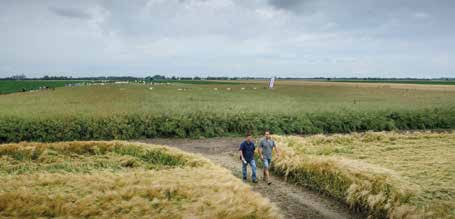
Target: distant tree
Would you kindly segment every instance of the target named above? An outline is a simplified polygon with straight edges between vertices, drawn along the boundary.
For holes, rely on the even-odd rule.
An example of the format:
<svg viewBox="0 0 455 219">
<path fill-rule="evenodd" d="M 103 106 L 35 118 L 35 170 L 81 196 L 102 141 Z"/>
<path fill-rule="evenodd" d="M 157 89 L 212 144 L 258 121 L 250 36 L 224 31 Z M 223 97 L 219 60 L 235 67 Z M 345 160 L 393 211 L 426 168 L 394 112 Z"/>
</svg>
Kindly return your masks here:
<svg viewBox="0 0 455 219">
<path fill-rule="evenodd" d="M 162 80 L 166 79 L 166 77 L 161 75 L 157 75 L 153 76 L 153 79 L 156 80 Z"/>
<path fill-rule="evenodd" d="M 23 80 L 27 78 L 24 74 L 19 74 L 21 75 L 14 75 L 10 77 L 11 79 L 16 80 Z"/>
</svg>

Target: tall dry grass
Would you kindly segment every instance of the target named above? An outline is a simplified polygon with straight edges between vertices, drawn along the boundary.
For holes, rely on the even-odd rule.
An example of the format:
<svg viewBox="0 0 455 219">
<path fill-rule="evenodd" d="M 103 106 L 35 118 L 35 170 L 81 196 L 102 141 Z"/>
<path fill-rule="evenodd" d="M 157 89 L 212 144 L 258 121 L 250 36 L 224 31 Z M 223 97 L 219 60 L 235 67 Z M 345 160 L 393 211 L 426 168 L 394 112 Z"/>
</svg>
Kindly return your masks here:
<svg viewBox="0 0 455 219">
<path fill-rule="evenodd" d="M 61 168 L 56 171 L 41 167 L 31 168 L 23 172 L 7 172 L 8 165 L 2 165 L 0 173 L 0 217 L 31 217 L 60 217 L 129 218 L 145 217 L 150 218 L 277 218 L 281 217 L 276 207 L 226 170 L 199 156 L 183 152 L 179 150 L 163 146 L 115 141 L 111 142 L 65 142 L 48 144 L 34 143 L 25 143 L 0 145 L 0 158 L 4 164 L 17 165 L 21 163 L 38 166 L 56 163 L 68 162 L 67 168 Z M 106 163 L 112 158 L 121 165 L 117 168 L 113 168 L 109 165 L 103 166 L 93 166 L 93 160 L 100 159 Z M 136 165 L 123 165 L 121 157 L 127 160 L 138 158 Z M 77 171 L 86 164 L 91 167 L 90 171 Z M 153 164 L 155 168 L 147 168 L 147 164 Z M 60 159 L 50 159 L 55 155 Z"/>
<path fill-rule="evenodd" d="M 379 218 L 440 218 L 455 217 L 455 190 L 453 186 L 455 181 L 454 167 L 455 155 L 455 134 L 449 133 L 406 133 L 402 134 L 393 132 L 389 133 L 369 133 L 362 134 L 340 135 L 327 136 L 319 135 L 307 137 L 284 137 L 276 136 L 277 141 L 283 152 L 283 156 L 277 158 L 273 168 L 274 172 L 285 177 L 289 180 L 327 194 L 347 203 L 353 208 L 367 210 L 370 215 Z"/>
</svg>

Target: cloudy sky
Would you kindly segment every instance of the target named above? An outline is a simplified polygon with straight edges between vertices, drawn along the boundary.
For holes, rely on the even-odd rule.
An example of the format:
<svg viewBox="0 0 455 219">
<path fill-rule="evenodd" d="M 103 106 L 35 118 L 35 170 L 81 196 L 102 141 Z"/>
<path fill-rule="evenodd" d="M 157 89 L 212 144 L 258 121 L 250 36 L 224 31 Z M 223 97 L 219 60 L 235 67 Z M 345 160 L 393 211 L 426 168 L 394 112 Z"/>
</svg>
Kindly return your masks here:
<svg viewBox="0 0 455 219">
<path fill-rule="evenodd" d="M 0 0 L 0 78 L 24 72 L 29 77 L 48 75 L 92 76 L 119 75 L 144 76 L 158 74 L 185 76 L 205 76 L 209 75 L 244 76 L 347 77 L 455 77 L 455 1 L 449 0 L 302 0 L 142 0 L 92 1 Z"/>
</svg>

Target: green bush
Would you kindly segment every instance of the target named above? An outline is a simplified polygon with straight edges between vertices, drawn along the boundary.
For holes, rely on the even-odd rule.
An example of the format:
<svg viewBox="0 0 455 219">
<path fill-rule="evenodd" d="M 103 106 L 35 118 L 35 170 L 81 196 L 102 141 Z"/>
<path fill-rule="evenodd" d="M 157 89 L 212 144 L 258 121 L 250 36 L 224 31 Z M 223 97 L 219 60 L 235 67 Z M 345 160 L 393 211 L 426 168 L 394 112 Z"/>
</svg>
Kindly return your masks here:
<svg viewBox="0 0 455 219">
<path fill-rule="evenodd" d="M 277 134 L 304 134 L 327 133 L 344 133 L 370 131 L 421 129 L 448 129 L 455 128 L 455 109 L 451 108 L 437 109 L 433 109 L 410 111 L 383 111 L 369 112 L 347 111 L 293 114 L 275 113 L 210 113 L 196 112 L 185 114 L 126 114 L 106 116 L 56 116 L 52 118 L 33 118 L 6 116 L 0 116 L 0 142 L 38 141 L 43 142 L 82 140 L 137 139 L 144 138 L 167 137 L 191 138 L 223 136 L 228 135 L 243 135 L 248 129 L 256 134 L 262 133 L 266 128 Z"/>
</svg>

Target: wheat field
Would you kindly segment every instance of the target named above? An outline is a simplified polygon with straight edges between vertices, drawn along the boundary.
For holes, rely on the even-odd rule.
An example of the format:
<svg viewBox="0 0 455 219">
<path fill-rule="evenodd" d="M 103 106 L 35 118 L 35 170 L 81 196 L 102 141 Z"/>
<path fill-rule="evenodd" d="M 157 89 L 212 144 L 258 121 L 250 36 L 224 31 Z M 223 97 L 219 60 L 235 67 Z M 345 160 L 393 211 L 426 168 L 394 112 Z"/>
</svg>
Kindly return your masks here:
<svg viewBox="0 0 455 219">
<path fill-rule="evenodd" d="M 407 132 L 403 133 L 391 132 L 368 132 L 363 134 L 329 135 L 331 136 L 317 135 L 305 137 L 287 136 L 289 137 L 276 136 L 278 144 L 285 154 L 275 162 L 274 171 L 292 181 L 330 195 L 349 204 L 354 208 L 359 208 L 368 210 L 370 214 L 377 217 L 408 218 L 420 217 L 435 218 L 455 217 L 455 133 L 451 132 L 440 133 L 424 132 Z"/>
<path fill-rule="evenodd" d="M 199 156 L 183 152 L 177 149 L 162 146 L 138 143 L 130 143 L 118 141 L 92 141 L 88 142 L 64 142 L 48 144 L 40 143 L 0 144 L 0 217 L 12 217 L 25 218 L 49 217 L 66 218 L 70 217 L 123 218 L 145 217 L 154 218 L 282 218 L 277 208 L 260 195 L 252 191 L 248 185 L 244 184 L 227 170 L 222 168 Z"/>
</svg>

